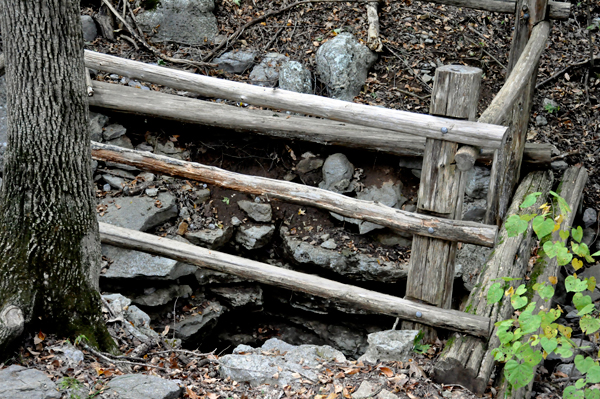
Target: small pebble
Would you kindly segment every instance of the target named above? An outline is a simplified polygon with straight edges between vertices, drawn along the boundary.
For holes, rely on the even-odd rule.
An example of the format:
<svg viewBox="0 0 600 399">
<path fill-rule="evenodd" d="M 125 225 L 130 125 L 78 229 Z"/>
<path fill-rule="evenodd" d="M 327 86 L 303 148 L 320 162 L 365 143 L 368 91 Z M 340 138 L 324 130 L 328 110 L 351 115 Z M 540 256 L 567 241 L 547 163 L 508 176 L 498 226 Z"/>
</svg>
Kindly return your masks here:
<svg viewBox="0 0 600 399">
<path fill-rule="evenodd" d="M 111 190 L 111 186 L 109 184 L 105 184 L 103 187 L 103 191 L 108 192 L 112 191 Z"/>
<path fill-rule="evenodd" d="M 211 229 L 215 229 L 216 227 L 216 225 L 212 223 L 208 225 L 208 228 Z"/>
<path fill-rule="evenodd" d="M 158 194 L 158 188 L 149 188 L 145 190 L 147 196 L 152 197 L 156 197 Z"/>
</svg>

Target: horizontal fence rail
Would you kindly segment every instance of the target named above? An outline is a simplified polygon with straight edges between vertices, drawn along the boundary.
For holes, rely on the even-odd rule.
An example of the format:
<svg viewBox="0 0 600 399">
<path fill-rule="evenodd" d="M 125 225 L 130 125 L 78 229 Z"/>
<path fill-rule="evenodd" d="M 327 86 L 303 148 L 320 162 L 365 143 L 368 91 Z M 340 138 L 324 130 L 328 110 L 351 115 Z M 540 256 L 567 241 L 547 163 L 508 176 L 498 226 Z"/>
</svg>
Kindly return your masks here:
<svg viewBox="0 0 600 399">
<path fill-rule="evenodd" d="M 322 189 L 275 179 L 245 175 L 198 163 L 182 161 L 169 157 L 92 142 L 92 158 L 101 161 L 110 161 L 137 167 L 144 170 L 154 171 L 159 173 L 196 180 L 247 193 L 262 195 L 293 203 L 316 207 L 349 217 L 356 218 L 414 234 L 454 241 L 469 243 L 490 247 L 494 245 L 498 227 L 472 222 L 446 219 L 404 211 L 373 202 L 356 199 Z"/>
<path fill-rule="evenodd" d="M 85 61 L 87 67 L 167 86 L 180 90 L 192 91 L 208 97 L 221 98 L 277 109 L 281 109 L 359 125 L 385 129 L 407 134 L 450 141 L 480 147 L 499 148 L 508 129 L 503 126 L 457 120 L 376 107 L 317 96 L 229 81 L 159 66 L 152 65 L 85 50 Z"/>
<path fill-rule="evenodd" d="M 446 310 L 423 304 L 416 303 L 396 297 L 315 276 L 281 268 L 185 243 L 99 222 L 101 239 L 103 243 L 150 253 L 162 256 L 259 282 L 330 299 L 338 300 L 357 307 L 378 313 L 415 321 L 438 327 L 466 333 L 472 335 L 488 338 L 491 327 L 489 318 L 469 314 L 455 310 Z"/>
</svg>

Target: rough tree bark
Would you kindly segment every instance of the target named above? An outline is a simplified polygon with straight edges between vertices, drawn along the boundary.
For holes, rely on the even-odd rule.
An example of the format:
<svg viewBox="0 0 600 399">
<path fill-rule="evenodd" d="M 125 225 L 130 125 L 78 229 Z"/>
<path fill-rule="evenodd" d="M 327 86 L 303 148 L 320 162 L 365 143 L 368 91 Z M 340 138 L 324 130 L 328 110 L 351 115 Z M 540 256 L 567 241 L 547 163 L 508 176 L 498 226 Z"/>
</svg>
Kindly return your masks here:
<svg viewBox="0 0 600 399">
<path fill-rule="evenodd" d="M 87 124 L 88 109 L 84 78 L 83 45 L 78 0 L 0 0 L 0 19 L 7 67 L 6 72 L 8 108 L 8 144 L 4 170 L 4 180 L 0 197 L 0 355 L 6 355 L 8 347 L 26 329 L 33 328 L 66 336 L 84 335 L 93 343 L 104 349 L 113 350 L 115 346 L 102 320 L 98 287 L 100 252 L 98 226 L 95 214 L 95 201 L 92 183 L 90 139 Z"/>
</svg>

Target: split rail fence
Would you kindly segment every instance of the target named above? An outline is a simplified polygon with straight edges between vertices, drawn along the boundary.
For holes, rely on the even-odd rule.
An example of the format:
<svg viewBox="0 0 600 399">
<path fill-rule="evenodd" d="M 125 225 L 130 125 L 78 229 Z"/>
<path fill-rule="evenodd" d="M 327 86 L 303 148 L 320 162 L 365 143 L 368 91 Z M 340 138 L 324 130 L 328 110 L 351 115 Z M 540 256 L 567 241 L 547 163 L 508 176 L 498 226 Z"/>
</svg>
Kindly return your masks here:
<svg viewBox="0 0 600 399">
<path fill-rule="evenodd" d="M 520 176 L 522 162 L 549 163 L 551 155 L 549 146 L 525 145 L 525 141 L 538 65 L 550 31 L 549 19 L 566 19 L 570 11 L 570 4 L 544 0 L 434 0 L 438 3 L 515 14 L 515 27 L 506 82 L 484 113 L 476 120 L 482 72 L 479 68 L 451 65 L 437 68 L 429 115 L 380 108 L 311 95 L 238 83 L 86 51 L 86 67 L 178 89 L 273 109 L 296 112 L 321 118 L 290 116 L 273 111 L 256 111 L 88 80 L 91 106 L 280 137 L 369 149 L 400 155 L 424 156 L 416 213 L 412 213 L 303 185 L 259 177 L 247 176 L 200 164 L 93 142 L 92 153 L 96 160 L 117 162 L 168 175 L 193 179 L 244 192 L 315 207 L 414 234 L 406 294 L 404 299 L 147 234 L 100 223 L 101 239 L 105 243 L 164 256 L 260 282 L 345 302 L 354 306 L 404 319 L 403 328 L 426 328 L 429 334 L 436 334 L 430 327 L 454 330 L 461 334 L 449 341 L 435 368 L 435 380 L 446 383 L 460 383 L 480 394 L 486 388 L 494 363 L 490 351 L 495 344 L 494 322 L 508 317 L 509 307 L 489 306 L 481 299 L 500 271 L 523 278 L 522 261 L 513 260 L 527 254 L 532 235 L 509 239 L 501 225 L 507 214 L 517 212 L 520 199 L 532 191 L 548 191 L 553 183 L 549 173 L 538 172 L 528 175 L 521 184 L 510 207 L 510 201 Z M 481 272 L 478 287 L 470 294 L 468 313 L 450 309 L 457 242 L 496 248 Z M 467 174 L 477 160 L 493 160 L 485 224 L 460 220 Z M 587 176 L 583 169 L 568 170 L 562 185 L 579 192 Z M 571 204 L 580 200 L 580 194 L 572 194 Z M 0 54 L 0 70 L 5 68 Z"/>
</svg>

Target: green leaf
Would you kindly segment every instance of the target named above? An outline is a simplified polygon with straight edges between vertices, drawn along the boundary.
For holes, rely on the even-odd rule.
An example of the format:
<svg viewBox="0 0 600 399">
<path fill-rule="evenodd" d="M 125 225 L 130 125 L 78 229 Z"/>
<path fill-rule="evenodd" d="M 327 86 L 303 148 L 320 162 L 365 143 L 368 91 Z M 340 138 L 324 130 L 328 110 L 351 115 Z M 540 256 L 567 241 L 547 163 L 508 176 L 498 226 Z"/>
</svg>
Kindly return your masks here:
<svg viewBox="0 0 600 399">
<path fill-rule="evenodd" d="M 529 305 L 526 310 L 525 310 L 519 315 L 518 320 L 520 324 L 523 334 L 529 334 L 534 332 L 538 330 L 540 326 L 542 321 L 542 317 L 538 314 L 534 315 L 532 313 L 535 308 L 535 303 L 531 302 Z"/>
<path fill-rule="evenodd" d="M 586 384 L 586 380 L 582 378 L 578 380 L 577 380 L 575 384 L 575 386 L 578 390 L 579 389 L 583 388 Z"/>
<path fill-rule="evenodd" d="M 586 374 L 590 368 L 594 366 L 596 364 L 595 363 L 591 357 L 584 357 L 584 356 L 580 354 L 576 356 L 575 357 L 574 362 L 576 367 L 582 374 Z"/>
<path fill-rule="evenodd" d="M 491 304 L 499 302 L 502 298 L 504 294 L 504 291 L 503 286 L 499 283 L 494 283 L 490 288 L 488 291 L 487 296 L 487 304 Z"/>
<path fill-rule="evenodd" d="M 583 237 L 583 230 L 580 225 L 579 227 L 578 225 L 577 229 L 572 229 L 571 233 L 574 240 L 580 243 Z"/>
<path fill-rule="evenodd" d="M 514 309 L 519 309 L 525 306 L 528 302 L 528 301 L 527 297 L 515 295 L 514 294 L 511 298 L 511 303 Z"/>
<path fill-rule="evenodd" d="M 527 230 L 528 224 L 527 222 L 523 220 L 517 215 L 511 215 L 507 220 L 505 224 L 505 229 L 506 227 L 508 237 L 515 237 Z"/>
<path fill-rule="evenodd" d="M 551 218 L 546 218 L 543 216 L 538 216 L 534 218 L 532 223 L 533 229 L 538 237 L 540 239 L 552 233 L 555 223 Z"/>
<path fill-rule="evenodd" d="M 499 339 L 502 344 L 507 344 L 513 341 L 514 336 L 513 332 L 512 332 L 505 330 L 498 330 L 497 333 Z"/>
<path fill-rule="evenodd" d="M 543 288 L 541 288 L 538 292 L 541 298 L 545 299 L 549 299 L 553 297 L 555 292 L 555 290 L 553 286 L 544 284 Z"/>
<path fill-rule="evenodd" d="M 534 205 L 538 198 L 542 193 L 540 192 L 535 192 L 526 196 L 523 202 L 520 206 L 521 209 L 523 209 L 531 206 Z"/>
<path fill-rule="evenodd" d="M 573 295 L 573 303 L 578 311 L 591 304 L 592 304 L 592 300 L 590 296 L 588 295 L 583 296 L 583 294 L 579 292 Z"/>
<path fill-rule="evenodd" d="M 600 320 L 595 318 L 591 318 L 588 314 L 580 319 L 580 326 L 582 330 L 585 334 L 591 334 L 595 332 L 600 329 Z"/>
<path fill-rule="evenodd" d="M 559 355 L 564 358 L 568 358 L 572 356 L 573 354 L 572 350 L 568 347 L 563 344 L 555 350 L 555 353 Z"/>
<path fill-rule="evenodd" d="M 551 339 L 546 337 L 542 337 L 540 341 L 541 343 L 542 348 L 549 354 L 551 353 L 557 348 L 558 344 L 556 339 Z"/>
<path fill-rule="evenodd" d="M 523 214 L 519 216 L 522 220 L 528 222 L 530 221 L 537 216 L 539 215 L 537 214 Z"/>
<path fill-rule="evenodd" d="M 596 286 L 596 279 L 594 276 L 590 276 L 592 277 L 587 278 L 587 284 L 588 288 L 587 289 L 592 292 L 595 290 Z"/>
<path fill-rule="evenodd" d="M 561 213 L 563 216 L 567 216 L 571 211 L 571 210 L 566 200 L 556 193 L 552 191 L 548 192 L 557 199 Z"/>
<path fill-rule="evenodd" d="M 580 390 L 576 390 L 578 389 L 573 385 L 566 387 L 564 391 L 563 392 L 563 399 L 584 399 L 584 392 Z"/>
<path fill-rule="evenodd" d="M 580 316 L 582 316 L 590 313 L 594 311 L 595 309 L 595 305 L 593 304 L 589 304 L 579 311 L 577 315 Z"/>
<path fill-rule="evenodd" d="M 567 277 L 565 281 L 565 285 L 567 292 L 581 292 L 587 289 L 587 283 L 572 275 L 571 275 Z"/>
<path fill-rule="evenodd" d="M 585 390 L 585 399 L 600 399 L 600 390 L 597 389 L 587 388 Z"/>
<path fill-rule="evenodd" d="M 557 244 L 551 241 L 546 241 L 543 246 L 544 253 L 551 259 L 555 257 L 557 254 Z"/>
<path fill-rule="evenodd" d="M 585 390 L 585 399 L 600 399 L 600 390 L 597 389 L 587 388 Z"/>
<path fill-rule="evenodd" d="M 593 254 L 590 255 L 593 257 L 600 256 L 600 251 L 598 251 Z"/>
<path fill-rule="evenodd" d="M 517 389 L 525 386 L 534 378 L 534 373 L 533 366 L 525 363 L 521 364 L 514 360 L 510 360 L 505 364 L 504 371 L 505 375 L 507 379 L 512 385 L 514 389 Z"/>
<path fill-rule="evenodd" d="M 600 381 L 600 366 L 596 365 L 595 365 L 591 367 L 590 367 L 587 372 L 587 382 L 592 384 L 599 383 Z"/>
<path fill-rule="evenodd" d="M 527 289 L 525 285 L 526 284 L 522 284 L 516 289 L 515 294 L 518 295 L 524 295 L 522 294 L 526 293 Z"/>
<path fill-rule="evenodd" d="M 569 236 L 569 232 L 565 230 L 561 230 L 559 233 L 559 235 L 563 240 L 567 240 Z"/>
</svg>

